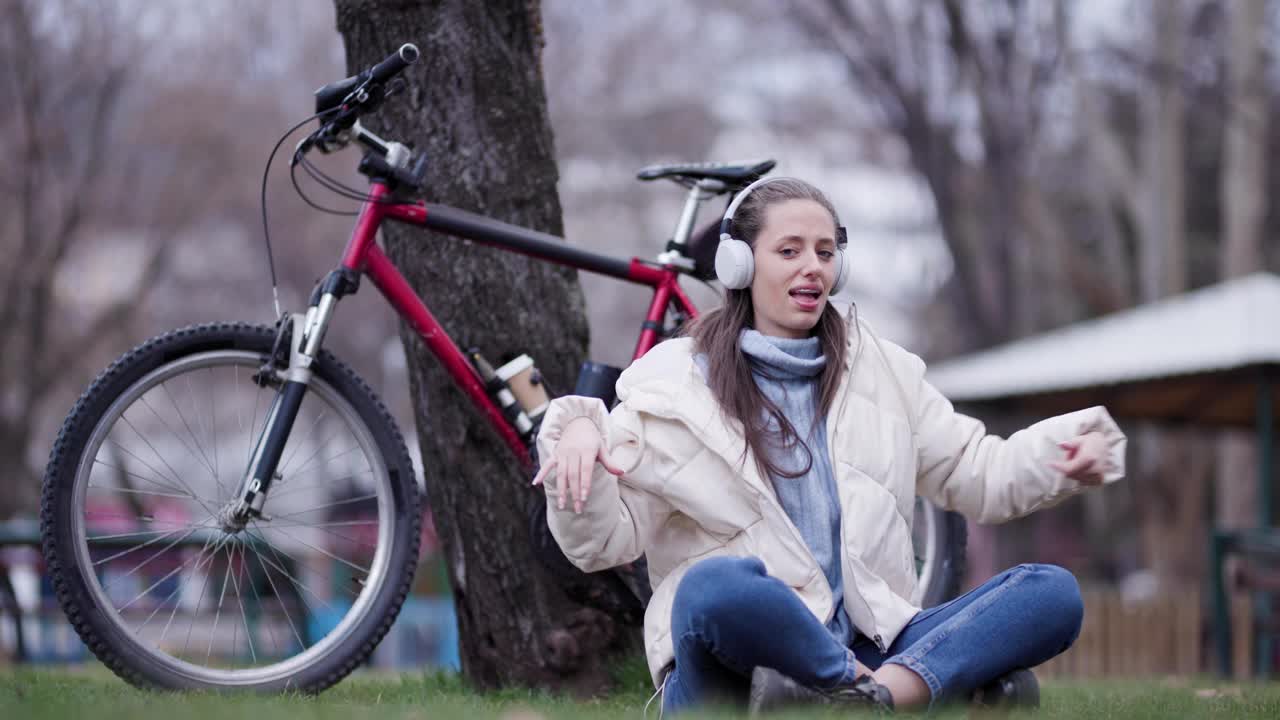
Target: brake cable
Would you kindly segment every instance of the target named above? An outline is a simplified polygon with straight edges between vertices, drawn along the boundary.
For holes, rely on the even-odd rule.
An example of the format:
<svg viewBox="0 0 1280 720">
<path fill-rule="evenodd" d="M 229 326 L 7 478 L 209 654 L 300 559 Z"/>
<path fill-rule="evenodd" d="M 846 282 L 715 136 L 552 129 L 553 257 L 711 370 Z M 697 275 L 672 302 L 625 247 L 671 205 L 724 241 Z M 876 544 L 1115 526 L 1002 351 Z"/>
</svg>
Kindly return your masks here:
<svg viewBox="0 0 1280 720">
<path fill-rule="evenodd" d="M 270 243 L 267 207 L 267 183 L 270 169 L 275 156 L 282 144 L 299 129 L 313 121 L 331 114 L 341 109 L 340 105 L 315 114 L 298 123 L 283 134 L 276 143 L 271 152 L 265 165 L 261 185 L 260 202 L 265 244 L 272 290 L 274 309 L 274 317 L 278 320 L 283 317 L 279 299 L 277 275 L 275 269 L 272 249 Z"/>
</svg>

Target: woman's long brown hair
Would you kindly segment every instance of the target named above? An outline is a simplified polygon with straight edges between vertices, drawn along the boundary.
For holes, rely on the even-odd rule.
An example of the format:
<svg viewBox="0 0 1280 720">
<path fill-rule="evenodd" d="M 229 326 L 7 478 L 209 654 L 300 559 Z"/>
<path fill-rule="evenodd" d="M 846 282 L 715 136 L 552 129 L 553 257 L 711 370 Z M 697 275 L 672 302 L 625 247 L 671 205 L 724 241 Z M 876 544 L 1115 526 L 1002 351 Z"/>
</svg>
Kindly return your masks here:
<svg viewBox="0 0 1280 720">
<path fill-rule="evenodd" d="M 766 477 L 798 478 L 807 474 L 813 465 L 812 451 L 780 409 L 761 392 L 752 375 L 751 367 L 739 344 L 742 330 L 753 327 L 754 309 L 749 288 L 726 291 L 725 305 L 700 316 L 689 328 L 696 352 L 706 355 L 708 363 L 708 384 L 724 415 L 741 423 L 746 443 L 741 461 L 745 462 L 747 451 L 753 453 L 759 470 Z M 759 186 L 747 197 L 735 213 L 733 222 L 734 236 L 754 246 L 768 207 L 787 200 L 804 199 L 818 202 L 831 214 L 834 225 L 840 226 L 833 206 L 823 193 L 808 183 L 793 179 L 780 180 Z M 825 417 L 833 403 L 844 367 L 847 337 L 847 320 L 830 304 L 829 300 L 812 332 L 819 338 L 826 364 L 820 376 L 818 418 Z M 785 471 L 774 458 L 774 451 L 794 448 L 797 444 L 804 448 L 808 461 L 803 470 L 792 472 Z M 769 429 L 772 424 L 778 428 L 776 434 Z"/>
</svg>

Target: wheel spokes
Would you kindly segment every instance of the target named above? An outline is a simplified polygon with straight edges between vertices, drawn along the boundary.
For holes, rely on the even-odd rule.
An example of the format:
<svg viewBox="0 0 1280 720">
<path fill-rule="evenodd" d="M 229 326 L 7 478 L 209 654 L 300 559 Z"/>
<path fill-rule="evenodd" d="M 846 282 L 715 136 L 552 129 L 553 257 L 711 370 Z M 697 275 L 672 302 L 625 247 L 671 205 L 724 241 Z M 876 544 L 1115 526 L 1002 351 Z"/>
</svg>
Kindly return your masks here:
<svg viewBox="0 0 1280 720">
<path fill-rule="evenodd" d="M 220 512 L 234 494 L 220 475 L 227 454 L 251 458 L 263 428 L 256 423 L 264 397 L 276 392 L 248 382 L 256 357 L 221 368 L 211 364 L 165 375 L 118 402 L 120 408 L 98 434 L 81 472 L 79 535 L 102 607 L 112 621 L 123 626 L 138 645 L 165 664 L 177 664 L 194 677 L 230 679 L 236 673 L 285 673 L 284 661 L 315 651 L 342 627 L 350 628 L 367 588 L 386 571 L 382 548 L 392 538 L 387 511 L 391 487 L 372 440 L 352 406 L 325 385 L 309 392 L 280 462 L 293 486 L 280 482 L 268 495 L 272 519 L 254 521 L 240 531 L 221 527 Z"/>
</svg>

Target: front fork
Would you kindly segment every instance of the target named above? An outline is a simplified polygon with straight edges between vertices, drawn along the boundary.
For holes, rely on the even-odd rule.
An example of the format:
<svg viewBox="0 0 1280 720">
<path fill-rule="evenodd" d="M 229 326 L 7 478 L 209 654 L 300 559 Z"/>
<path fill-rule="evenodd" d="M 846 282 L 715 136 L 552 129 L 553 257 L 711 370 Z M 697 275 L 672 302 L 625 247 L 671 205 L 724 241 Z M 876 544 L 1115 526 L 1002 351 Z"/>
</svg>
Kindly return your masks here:
<svg viewBox="0 0 1280 720">
<path fill-rule="evenodd" d="M 279 389 L 266 417 L 262 431 L 238 490 L 219 515 L 224 531 L 232 533 L 242 531 L 251 518 L 266 518 L 263 509 L 272 483 L 281 477 L 277 468 L 312 376 L 312 365 L 319 352 L 338 300 L 344 295 L 355 291 L 356 282 L 351 271 L 337 270 L 330 274 L 313 295 L 313 301 L 305 315 L 291 312 L 279 325 L 276 347 L 258 377 L 260 383 L 279 384 Z M 289 340 L 287 368 L 277 367 L 281 341 L 286 335 Z"/>
</svg>

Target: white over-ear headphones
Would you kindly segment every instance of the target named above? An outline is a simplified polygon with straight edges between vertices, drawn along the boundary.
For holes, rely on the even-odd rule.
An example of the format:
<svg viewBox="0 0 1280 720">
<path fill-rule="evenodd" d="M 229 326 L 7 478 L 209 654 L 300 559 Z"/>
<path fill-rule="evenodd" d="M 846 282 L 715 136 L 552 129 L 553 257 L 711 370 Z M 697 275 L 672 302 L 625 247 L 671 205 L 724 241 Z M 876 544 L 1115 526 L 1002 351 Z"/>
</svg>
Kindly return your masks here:
<svg viewBox="0 0 1280 720">
<path fill-rule="evenodd" d="M 732 199 L 721 222 L 720 237 L 715 259 L 715 268 L 718 280 L 728 289 L 743 289 L 750 286 L 754 273 L 753 251 L 748 243 L 733 236 L 732 231 L 733 216 L 743 201 L 753 190 L 768 183 L 794 179 L 783 177 L 758 179 L 747 186 Z M 849 261 L 845 249 L 847 242 L 847 233 L 843 225 L 836 228 L 836 276 L 828 295 L 834 295 L 842 289 L 850 274 L 847 265 Z"/>
</svg>

